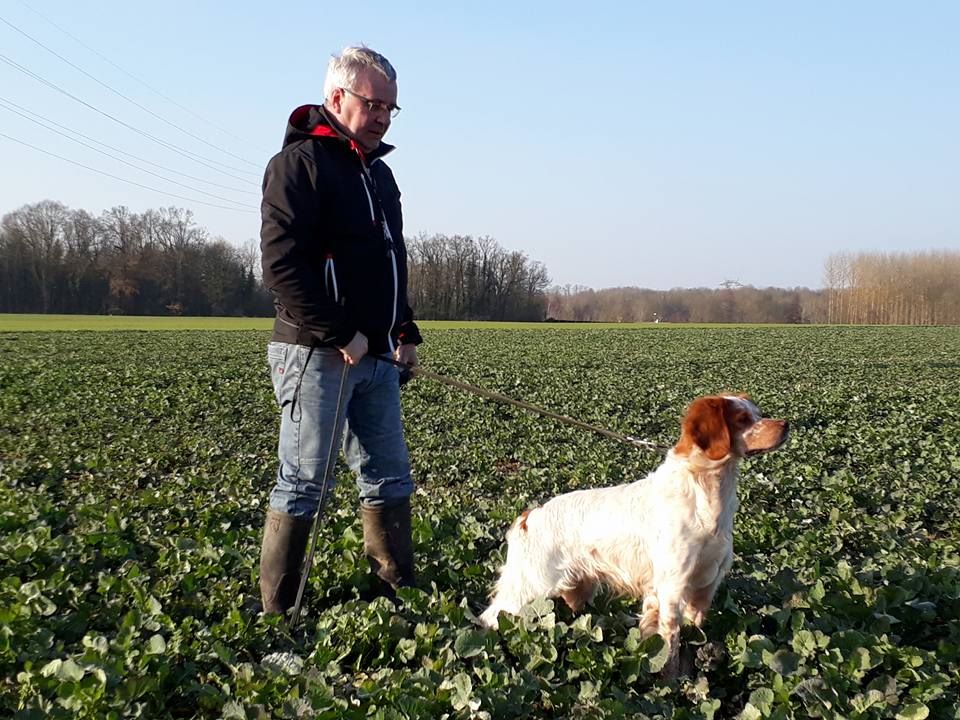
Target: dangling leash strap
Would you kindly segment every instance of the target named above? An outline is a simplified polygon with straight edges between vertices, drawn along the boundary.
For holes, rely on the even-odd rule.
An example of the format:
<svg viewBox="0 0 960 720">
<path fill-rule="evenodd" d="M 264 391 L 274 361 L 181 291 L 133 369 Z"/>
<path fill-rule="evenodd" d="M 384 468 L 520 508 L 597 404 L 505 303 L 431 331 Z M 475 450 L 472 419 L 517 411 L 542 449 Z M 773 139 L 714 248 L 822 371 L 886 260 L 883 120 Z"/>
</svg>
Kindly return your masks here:
<svg viewBox="0 0 960 720">
<path fill-rule="evenodd" d="M 313 520 L 311 532 L 310 545 L 302 571 L 295 602 L 288 626 L 292 629 L 299 621 L 304 593 L 313 562 L 317 544 L 321 517 L 324 507 L 327 490 L 332 477 L 337 454 L 339 437 L 337 431 L 340 425 L 340 420 L 343 410 L 345 392 L 350 366 L 344 361 L 340 378 L 335 415 L 331 435 L 318 508 Z M 306 372 L 306 364 L 301 375 Z"/>
</svg>

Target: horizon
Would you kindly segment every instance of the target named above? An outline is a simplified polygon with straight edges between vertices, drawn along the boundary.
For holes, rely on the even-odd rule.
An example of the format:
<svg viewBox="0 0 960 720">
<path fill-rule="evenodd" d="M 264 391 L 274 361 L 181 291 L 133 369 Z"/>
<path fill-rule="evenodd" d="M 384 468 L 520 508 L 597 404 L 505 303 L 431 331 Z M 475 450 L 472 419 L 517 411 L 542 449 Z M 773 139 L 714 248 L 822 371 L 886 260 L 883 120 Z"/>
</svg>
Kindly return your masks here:
<svg viewBox="0 0 960 720">
<path fill-rule="evenodd" d="M 395 7 L 303 8 L 296 23 L 254 3 L 231 4 L 229 16 L 215 3 L 172 2 L 162 7 L 103 2 L 95 9 L 38 0 L 5 6 L 0 27 L 7 62 L 0 62 L 0 133 L 116 176 L 197 200 L 244 209 L 234 212 L 176 199 L 91 172 L 1 137 L 0 215 L 47 198 L 96 214 L 121 204 L 136 212 L 172 205 L 191 209 L 198 224 L 239 248 L 259 235 L 259 179 L 266 161 L 277 149 L 289 111 L 303 102 L 320 102 L 326 60 L 344 46 L 362 41 L 387 56 L 398 70 L 400 113 L 385 141 L 398 146 L 389 160 L 403 193 L 406 234 L 485 235 L 546 265 L 553 286 L 576 285 L 598 290 L 628 287 L 656 290 L 714 288 L 729 280 L 757 287 L 822 289 L 824 263 L 833 252 L 923 252 L 960 248 L 955 188 L 960 186 L 960 97 L 956 88 L 960 59 L 955 37 L 960 6 L 945 2 L 907 8 L 893 3 L 851 3 L 842 7 L 786 8 L 748 2 L 734 7 L 594 7 L 588 15 L 572 4 L 484 6 L 483 10 L 426 5 L 413 12 Z M 226 201 L 181 188 L 95 153 L 10 111 L 9 103 L 98 141 L 201 180 L 176 179 Z M 143 138 L 144 133 L 215 161 L 218 172 Z M 37 80 L 37 76 L 140 131 L 139 135 Z M 118 96 L 117 92 L 165 119 L 161 121 Z"/>
</svg>

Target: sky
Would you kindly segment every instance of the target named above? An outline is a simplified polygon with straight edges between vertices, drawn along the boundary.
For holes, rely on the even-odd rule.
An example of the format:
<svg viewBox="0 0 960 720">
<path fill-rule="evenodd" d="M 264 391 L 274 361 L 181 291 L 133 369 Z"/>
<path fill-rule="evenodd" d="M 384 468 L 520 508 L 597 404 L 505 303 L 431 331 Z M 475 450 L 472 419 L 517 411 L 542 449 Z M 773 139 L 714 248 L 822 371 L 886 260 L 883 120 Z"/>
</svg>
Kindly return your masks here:
<svg viewBox="0 0 960 720">
<path fill-rule="evenodd" d="M 258 238 L 260 181 L 265 163 L 279 149 L 289 112 L 301 103 L 320 103 L 328 58 L 346 45 L 363 43 L 386 55 L 397 69 L 401 111 L 385 139 L 398 147 L 389 159 L 403 194 L 406 233 L 488 236 L 545 264 L 555 285 L 713 288 L 728 280 L 756 286 L 822 287 L 824 261 L 834 252 L 960 249 L 960 2 L 952 2 L 574 2 L 398 3 L 283 3 L 170 0 L 160 3 L 118 1 L 4 0 L 0 5 L 0 215 L 47 198 L 96 213 L 121 204 L 136 212 L 171 205 L 188 208 L 210 233 L 240 247 Z M 165 177 L 158 178 L 73 142 L 63 129 L 39 126 L 10 109 L 86 136 L 83 141 Z"/>
</svg>

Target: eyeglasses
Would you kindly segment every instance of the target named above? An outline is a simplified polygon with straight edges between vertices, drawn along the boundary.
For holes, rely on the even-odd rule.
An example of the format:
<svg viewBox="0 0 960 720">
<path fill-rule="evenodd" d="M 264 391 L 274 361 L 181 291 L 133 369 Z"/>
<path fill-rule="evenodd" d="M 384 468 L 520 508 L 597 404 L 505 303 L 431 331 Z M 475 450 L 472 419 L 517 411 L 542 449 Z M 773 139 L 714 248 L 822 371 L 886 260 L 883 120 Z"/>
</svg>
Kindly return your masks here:
<svg viewBox="0 0 960 720">
<path fill-rule="evenodd" d="M 363 102 L 371 113 L 376 112 L 388 112 L 391 118 L 396 118 L 402 108 L 394 104 L 389 105 L 381 101 L 368 98 L 357 93 L 346 87 L 339 88 Z"/>
</svg>

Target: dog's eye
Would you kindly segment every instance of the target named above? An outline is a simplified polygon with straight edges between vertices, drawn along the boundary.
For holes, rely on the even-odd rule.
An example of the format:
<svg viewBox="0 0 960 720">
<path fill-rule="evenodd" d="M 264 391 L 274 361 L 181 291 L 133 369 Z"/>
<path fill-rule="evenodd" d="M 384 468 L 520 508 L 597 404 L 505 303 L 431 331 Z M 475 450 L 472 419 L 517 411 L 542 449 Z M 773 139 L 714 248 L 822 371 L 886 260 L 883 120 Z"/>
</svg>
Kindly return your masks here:
<svg viewBox="0 0 960 720">
<path fill-rule="evenodd" d="M 745 412 L 740 412 L 735 419 L 736 424 L 741 427 L 745 428 L 753 424 L 753 418 L 749 413 Z"/>
</svg>

